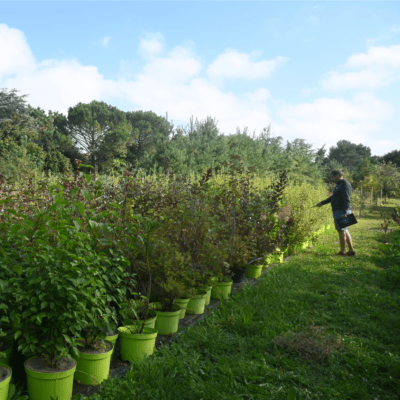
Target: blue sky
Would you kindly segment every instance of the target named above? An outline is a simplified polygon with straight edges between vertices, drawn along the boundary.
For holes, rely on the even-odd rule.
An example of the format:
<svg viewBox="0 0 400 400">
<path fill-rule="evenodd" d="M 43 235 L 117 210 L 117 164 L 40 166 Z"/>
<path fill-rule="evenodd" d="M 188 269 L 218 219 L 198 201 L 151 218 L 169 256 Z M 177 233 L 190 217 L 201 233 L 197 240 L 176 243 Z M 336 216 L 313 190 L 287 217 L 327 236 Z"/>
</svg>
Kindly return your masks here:
<svg viewBox="0 0 400 400">
<path fill-rule="evenodd" d="M 343 139 L 369 146 L 373 155 L 382 155 L 400 147 L 400 2 L 375 2 L 227 1 L 199 2 L 182 1 L 110 2 L 95 1 L 79 2 L 0 1 L 0 88 L 17 89 L 19 96 L 27 94 L 26 101 L 33 106 L 68 114 L 68 109 L 80 102 L 103 101 L 124 111 L 150 110 L 171 120 L 175 127 L 187 127 L 191 117 L 204 120 L 209 116 L 216 119 L 220 132 L 229 135 L 246 128 L 257 136 L 263 128 L 270 125 L 272 134 L 290 141 L 300 137 L 317 148 L 325 144 L 327 149 Z"/>
</svg>

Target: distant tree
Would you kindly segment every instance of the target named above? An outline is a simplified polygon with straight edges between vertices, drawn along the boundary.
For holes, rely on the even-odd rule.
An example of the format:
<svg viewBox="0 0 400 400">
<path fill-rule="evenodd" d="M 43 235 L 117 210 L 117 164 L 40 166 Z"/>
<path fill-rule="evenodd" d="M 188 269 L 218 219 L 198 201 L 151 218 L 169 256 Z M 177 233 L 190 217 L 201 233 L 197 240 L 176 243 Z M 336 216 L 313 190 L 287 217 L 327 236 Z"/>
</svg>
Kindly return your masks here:
<svg viewBox="0 0 400 400">
<path fill-rule="evenodd" d="M 134 166 L 143 168 L 149 170 L 158 165 L 163 165 L 170 140 L 175 136 L 173 129 L 174 125 L 167 121 L 167 119 L 158 115 L 151 111 L 144 112 L 142 111 L 125 112 L 127 121 L 132 125 L 132 139 L 127 148 L 127 152 L 126 161 Z"/>
<path fill-rule="evenodd" d="M 196 172 L 201 173 L 205 169 L 212 167 L 219 169 L 219 164 L 224 161 L 228 150 L 226 137 L 220 134 L 216 121 L 209 117 L 205 120 L 199 121 L 197 117 L 195 123 L 192 116 L 190 120 L 190 125 L 186 127 L 180 127 L 176 128 L 174 135 L 171 139 L 165 154 L 173 168 L 177 173 L 190 172 Z"/>
<path fill-rule="evenodd" d="M 387 163 L 383 163 L 378 165 L 376 174 L 378 179 L 379 184 L 385 197 L 385 201 L 387 201 L 387 197 L 394 197 L 399 196 L 400 192 L 400 172 L 396 165 L 391 162 Z"/>
<path fill-rule="evenodd" d="M 103 102 L 98 102 L 94 100 L 89 104 L 78 103 L 75 107 L 69 107 L 67 119 L 61 115 L 57 115 L 56 124 L 69 135 L 73 142 L 83 153 L 86 157 L 89 164 L 100 171 L 112 165 L 113 158 L 118 157 L 126 157 L 127 145 L 132 137 L 132 128 L 130 124 L 126 122 L 125 113 Z"/>
<path fill-rule="evenodd" d="M 392 162 L 394 164 L 399 168 L 400 168 L 400 150 L 394 150 L 390 152 L 385 154 L 386 155 L 382 156 L 382 161 L 384 161 L 386 163 Z"/>
<path fill-rule="evenodd" d="M 74 147 L 73 143 L 70 137 L 57 130 L 54 125 L 54 119 L 52 111 L 49 112 L 47 117 L 44 110 L 38 107 L 34 108 L 28 105 L 29 112 L 29 116 L 33 118 L 33 124 L 34 128 L 38 133 L 38 137 L 35 141 L 46 153 L 45 162 L 43 168 L 46 171 L 51 171 L 56 173 L 61 172 L 68 172 L 72 171 L 73 164 L 71 162 L 63 153 Z"/>
<path fill-rule="evenodd" d="M 336 146 L 334 146 L 329 149 L 329 153 L 327 161 L 330 162 L 334 161 L 334 160 L 342 165 L 352 172 L 358 165 L 362 159 L 371 157 L 371 149 L 368 147 L 361 144 L 357 145 L 346 140 L 342 140 L 337 142 Z"/>
<path fill-rule="evenodd" d="M 325 143 L 323 146 L 316 151 L 315 156 L 314 162 L 318 164 L 322 165 L 327 162 L 326 155 L 327 149 L 325 149 Z"/>
<path fill-rule="evenodd" d="M 29 126 L 31 118 L 15 112 L 12 116 L 11 121 L 7 120 L 2 123 L 0 129 L 0 174 L 9 179 L 18 180 L 25 176 L 26 177 L 36 169 L 40 171 L 43 167 L 46 154 L 41 147 L 34 142 L 39 138 L 37 132 Z"/>
<path fill-rule="evenodd" d="M 370 158 L 365 158 L 360 160 L 358 164 L 353 173 L 354 185 L 355 188 L 359 187 L 362 182 L 364 189 L 366 186 L 366 180 L 368 180 L 370 186 L 372 185 L 373 177 L 376 176 L 377 166 Z"/>
<path fill-rule="evenodd" d="M 12 122 L 12 116 L 14 112 L 23 115 L 27 115 L 28 111 L 25 99 L 23 98 L 28 96 L 27 94 L 20 96 L 14 94 L 19 91 L 13 88 L 10 93 L 7 93 L 8 89 L 4 88 L 0 92 L 0 127 L 3 122 L 7 121 Z"/>
</svg>

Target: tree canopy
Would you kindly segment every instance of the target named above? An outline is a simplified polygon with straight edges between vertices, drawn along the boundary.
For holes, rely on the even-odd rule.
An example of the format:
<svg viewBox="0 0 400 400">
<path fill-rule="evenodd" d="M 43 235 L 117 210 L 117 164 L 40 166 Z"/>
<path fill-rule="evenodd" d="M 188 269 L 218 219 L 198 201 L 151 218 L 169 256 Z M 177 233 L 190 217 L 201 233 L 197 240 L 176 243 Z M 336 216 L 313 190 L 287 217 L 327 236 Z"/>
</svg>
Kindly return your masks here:
<svg viewBox="0 0 400 400">
<path fill-rule="evenodd" d="M 16 88 L 9 93 L 3 89 L 0 93 L 0 166 L 0 172 L 20 169 L 23 162 L 31 168 L 58 173 L 69 171 L 76 166 L 75 160 L 79 159 L 93 166 L 98 172 L 106 174 L 112 172 L 120 173 L 127 168 L 140 168 L 150 173 L 161 168 L 175 173 L 202 172 L 213 166 L 218 172 L 231 154 L 240 155 L 244 167 L 251 166 L 255 172 L 275 172 L 285 169 L 291 181 L 315 183 L 321 181 L 330 182 L 329 172 L 334 168 L 340 168 L 355 188 L 362 184 L 377 187 L 378 181 L 382 181 L 382 190 L 392 194 L 397 188 L 397 173 L 400 163 L 400 150 L 394 150 L 381 157 L 371 155 L 371 148 L 362 144 L 354 144 L 347 140 L 341 140 L 327 150 L 324 145 L 318 150 L 301 138 L 284 142 L 283 138 L 272 133 L 271 126 L 264 127 L 259 134 L 249 132 L 247 126 L 241 131 L 238 126 L 234 134 L 226 135 L 219 130 L 217 121 L 210 116 L 203 120 L 194 120 L 192 116 L 188 125 L 176 127 L 165 118 L 151 111 L 134 111 L 124 112 L 104 102 L 93 100 L 90 104 L 79 103 L 69 108 L 67 116 L 54 110 L 47 113 L 39 107 L 35 108 L 26 103 L 26 94 L 18 97 Z"/>
</svg>

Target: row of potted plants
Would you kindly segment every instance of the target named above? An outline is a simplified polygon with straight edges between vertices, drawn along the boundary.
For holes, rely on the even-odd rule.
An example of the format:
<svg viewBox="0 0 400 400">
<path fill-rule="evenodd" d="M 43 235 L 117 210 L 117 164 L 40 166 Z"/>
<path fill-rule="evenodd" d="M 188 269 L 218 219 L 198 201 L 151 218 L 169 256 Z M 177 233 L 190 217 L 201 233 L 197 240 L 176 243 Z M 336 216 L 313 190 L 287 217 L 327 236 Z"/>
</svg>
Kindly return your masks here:
<svg viewBox="0 0 400 400">
<path fill-rule="evenodd" d="M 177 332 L 179 320 L 185 317 L 185 313 L 194 314 L 204 314 L 204 306 L 210 303 L 210 298 L 229 298 L 233 281 L 219 283 L 216 278 L 212 278 L 212 284 L 205 290 L 198 290 L 195 295 L 185 299 L 179 299 L 174 302 L 175 312 L 162 312 L 160 302 L 149 303 L 147 297 L 134 293 L 141 300 L 130 300 L 121 304 L 120 316 L 123 326 L 118 327 L 117 331 L 106 330 L 107 334 L 103 340 L 92 341 L 100 338 L 104 332 L 96 331 L 101 335 L 96 338 L 94 333 L 96 329 L 88 328 L 82 331 L 82 337 L 77 341 L 82 345 L 78 347 L 78 356 L 71 351 L 72 360 L 65 359 L 57 364 L 57 373 L 45 363 L 46 358 L 29 357 L 29 352 L 26 356 L 25 368 L 27 375 L 30 398 L 47 398 L 65 395 L 65 399 L 71 399 L 73 379 L 86 385 L 99 384 L 108 377 L 111 358 L 113 357 L 117 338 L 120 342 L 121 360 L 132 362 L 139 362 L 154 352 L 156 338 L 158 334 L 169 334 Z M 7 387 L 11 379 L 11 369 L 7 367 L 9 351 L 5 358 L 1 360 L 0 366 L 4 372 L 1 389 L 3 388 L 4 398 L 7 399 Z M 270 262 L 281 262 L 285 252 L 283 251 L 266 260 Z M 316 235 L 322 233 L 325 228 L 324 226 Z M 105 325 L 99 325 L 103 330 Z M 3 331 L 1 335 L 6 335 Z M 0 400 L 2 395 L 0 390 Z"/>
<path fill-rule="evenodd" d="M 60 387 L 66 398 L 70 398 L 74 378 L 85 384 L 100 384 L 107 376 L 116 338 L 121 340 L 121 351 L 132 335 L 136 338 L 146 334 L 167 334 L 176 332 L 182 312 L 202 313 L 208 297 L 228 298 L 233 280 L 229 277 L 258 262 L 258 267 L 275 254 L 283 256 L 279 249 L 290 231 L 291 220 L 282 221 L 278 215 L 285 185 L 285 173 L 281 174 L 280 180 L 263 192 L 252 191 L 249 176 L 236 175 L 237 160 L 233 160 L 228 170 L 230 174 L 225 185 L 209 186 L 210 171 L 196 184 L 177 180 L 165 191 L 144 190 L 132 179 L 127 179 L 124 196 L 99 207 L 104 195 L 101 182 L 95 182 L 91 191 L 81 185 L 82 179 L 90 184 L 90 176 L 81 174 L 80 181 L 60 183 L 51 189 L 52 199 L 45 207 L 29 212 L 11 206 L 11 197 L 1 200 L 5 210 L 1 217 L 0 232 L 3 247 L 0 253 L 0 326 L 6 338 L 18 341 L 18 348 L 27 358 L 25 367 L 30 398 L 51 398 Z M 149 301 L 152 295 L 158 298 L 158 302 L 150 306 Z M 145 324 L 154 317 L 154 327 Z M 40 386 L 40 394 L 34 395 L 35 388 Z M 97 367 L 101 359 L 105 367 Z M 142 217 L 151 214 L 152 218 Z"/>
</svg>

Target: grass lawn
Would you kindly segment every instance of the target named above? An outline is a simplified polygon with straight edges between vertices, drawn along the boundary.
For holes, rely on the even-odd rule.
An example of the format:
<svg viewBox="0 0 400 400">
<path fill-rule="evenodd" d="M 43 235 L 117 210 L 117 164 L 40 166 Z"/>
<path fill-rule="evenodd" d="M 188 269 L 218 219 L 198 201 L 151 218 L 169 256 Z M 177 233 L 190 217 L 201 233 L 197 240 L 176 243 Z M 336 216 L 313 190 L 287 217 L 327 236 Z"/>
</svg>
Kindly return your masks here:
<svg viewBox="0 0 400 400">
<path fill-rule="evenodd" d="M 360 219 L 358 224 L 349 228 L 358 257 L 335 256 L 340 249 L 338 233 L 333 229 L 325 232 L 312 247 L 267 271 L 254 286 L 247 286 L 233 299 L 228 300 L 219 308 L 185 333 L 178 341 L 154 354 L 141 365 L 133 365 L 125 378 L 107 380 L 91 399 L 186 400 L 293 399 L 380 399 L 400 399 L 400 285 L 392 285 L 386 278 L 387 269 L 396 261 L 378 250 L 377 243 L 383 241 L 378 210 Z M 393 230 L 389 235 L 389 242 L 395 236 L 399 237 L 400 227 L 392 223 Z M 400 206 L 400 201 L 390 201 L 387 206 Z"/>
</svg>

